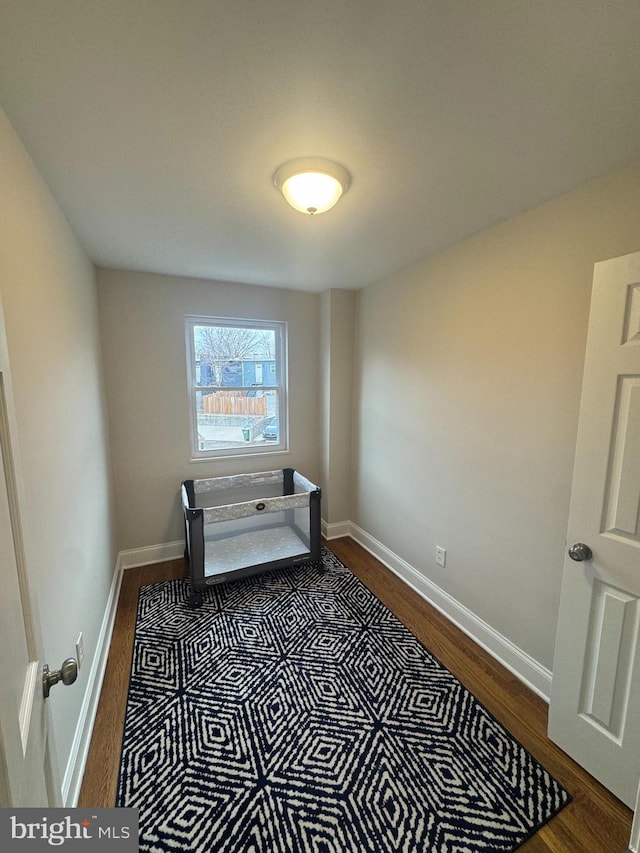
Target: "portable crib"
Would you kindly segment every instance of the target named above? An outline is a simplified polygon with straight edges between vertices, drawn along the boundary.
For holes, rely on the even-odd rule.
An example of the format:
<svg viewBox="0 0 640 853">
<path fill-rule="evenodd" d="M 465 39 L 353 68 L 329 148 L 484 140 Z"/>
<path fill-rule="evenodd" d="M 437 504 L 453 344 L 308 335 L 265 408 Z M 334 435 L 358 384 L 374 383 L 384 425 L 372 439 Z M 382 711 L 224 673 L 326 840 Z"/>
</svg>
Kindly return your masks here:
<svg viewBox="0 0 640 853">
<path fill-rule="evenodd" d="M 181 490 L 185 527 L 185 558 L 189 561 L 191 588 L 189 603 L 194 608 L 202 605 L 202 589 L 208 586 L 310 561 L 321 565 L 321 490 L 293 468 L 276 471 L 183 481 Z"/>
</svg>

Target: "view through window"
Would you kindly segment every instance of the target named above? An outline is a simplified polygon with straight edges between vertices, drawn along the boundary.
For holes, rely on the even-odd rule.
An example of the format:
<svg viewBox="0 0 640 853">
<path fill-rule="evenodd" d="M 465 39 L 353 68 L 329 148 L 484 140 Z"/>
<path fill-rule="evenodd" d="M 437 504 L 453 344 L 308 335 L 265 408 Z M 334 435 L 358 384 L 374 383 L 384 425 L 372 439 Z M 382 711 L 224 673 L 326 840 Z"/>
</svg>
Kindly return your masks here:
<svg viewBox="0 0 640 853">
<path fill-rule="evenodd" d="M 192 450 L 195 457 L 233 455 L 286 448 L 286 361 L 286 325 L 282 323 L 216 318 L 186 317 L 189 385 L 191 401 Z"/>
</svg>

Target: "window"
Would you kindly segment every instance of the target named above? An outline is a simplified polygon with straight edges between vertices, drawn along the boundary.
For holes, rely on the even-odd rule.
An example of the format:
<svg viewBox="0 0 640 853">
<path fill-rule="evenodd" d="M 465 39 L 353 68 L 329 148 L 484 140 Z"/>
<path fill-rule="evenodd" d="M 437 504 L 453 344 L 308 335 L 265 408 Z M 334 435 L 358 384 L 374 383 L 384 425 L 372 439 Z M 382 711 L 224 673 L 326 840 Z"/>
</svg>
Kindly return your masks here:
<svg viewBox="0 0 640 853">
<path fill-rule="evenodd" d="M 286 323 L 187 316 L 186 321 L 187 351 L 192 452 L 194 458 L 201 458 L 287 450 L 286 422 Z"/>
</svg>

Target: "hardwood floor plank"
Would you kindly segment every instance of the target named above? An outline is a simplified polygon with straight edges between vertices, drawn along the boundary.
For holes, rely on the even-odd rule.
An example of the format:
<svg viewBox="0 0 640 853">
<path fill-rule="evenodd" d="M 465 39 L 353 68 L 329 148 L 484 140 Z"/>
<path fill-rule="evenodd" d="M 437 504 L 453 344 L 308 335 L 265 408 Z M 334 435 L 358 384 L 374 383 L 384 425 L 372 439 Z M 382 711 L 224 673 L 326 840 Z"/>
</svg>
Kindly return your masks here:
<svg viewBox="0 0 640 853">
<path fill-rule="evenodd" d="M 573 801 L 519 849 L 526 853 L 624 853 L 627 849 L 633 813 L 547 738 L 547 704 L 420 596 L 350 538 L 341 538 L 327 543 L 331 549 L 414 634 L 571 793 Z M 187 564 L 183 559 L 125 571 L 123 579 L 114 631 L 95 725 L 78 805 L 90 807 L 113 806 L 115 799 L 139 586 L 187 575 Z"/>
</svg>

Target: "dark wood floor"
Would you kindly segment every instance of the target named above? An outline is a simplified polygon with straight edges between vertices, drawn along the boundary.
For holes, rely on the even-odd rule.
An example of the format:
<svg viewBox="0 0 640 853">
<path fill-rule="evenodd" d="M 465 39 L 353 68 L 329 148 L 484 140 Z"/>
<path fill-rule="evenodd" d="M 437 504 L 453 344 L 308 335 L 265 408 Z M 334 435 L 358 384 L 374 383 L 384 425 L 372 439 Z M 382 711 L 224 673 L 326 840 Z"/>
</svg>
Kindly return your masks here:
<svg viewBox="0 0 640 853">
<path fill-rule="evenodd" d="M 332 550 L 402 621 L 572 794 L 574 800 L 520 849 L 525 853 L 622 853 L 627 850 L 633 813 L 569 758 L 546 737 L 547 705 L 510 673 L 351 539 L 343 538 L 328 543 Z M 124 574 L 109 657 L 78 806 L 91 807 L 114 806 L 139 586 L 186 575 L 186 564 L 182 559 L 128 571 Z"/>
</svg>

